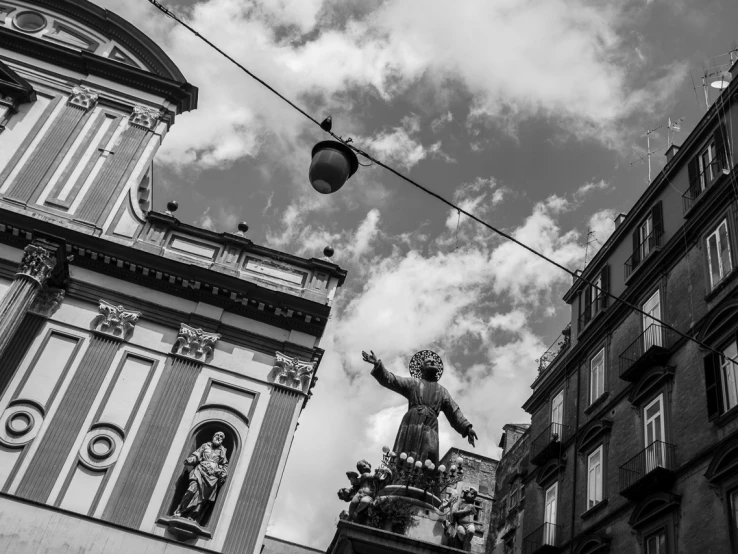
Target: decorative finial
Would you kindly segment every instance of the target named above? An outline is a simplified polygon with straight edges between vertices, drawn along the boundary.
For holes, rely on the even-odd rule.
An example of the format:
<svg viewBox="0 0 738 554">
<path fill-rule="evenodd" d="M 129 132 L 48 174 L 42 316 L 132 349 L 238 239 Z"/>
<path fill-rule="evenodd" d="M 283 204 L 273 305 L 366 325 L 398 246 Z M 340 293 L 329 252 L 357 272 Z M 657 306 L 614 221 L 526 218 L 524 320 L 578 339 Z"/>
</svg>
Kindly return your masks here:
<svg viewBox="0 0 738 554">
<path fill-rule="evenodd" d="M 166 215 L 173 215 L 174 212 L 177 211 L 178 207 L 178 203 L 179 202 L 172 200 L 167 203 L 167 208 Z"/>
<path fill-rule="evenodd" d="M 245 222 L 240 222 L 238 225 L 238 235 L 241 236 L 246 235 L 244 234 L 248 232 L 249 228 L 248 224 Z"/>
<path fill-rule="evenodd" d="M 333 256 L 334 254 L 334 249 L 330 246 L 326 246 L 323 251 L 325 257 L 329 258 Z"/>
</svg>

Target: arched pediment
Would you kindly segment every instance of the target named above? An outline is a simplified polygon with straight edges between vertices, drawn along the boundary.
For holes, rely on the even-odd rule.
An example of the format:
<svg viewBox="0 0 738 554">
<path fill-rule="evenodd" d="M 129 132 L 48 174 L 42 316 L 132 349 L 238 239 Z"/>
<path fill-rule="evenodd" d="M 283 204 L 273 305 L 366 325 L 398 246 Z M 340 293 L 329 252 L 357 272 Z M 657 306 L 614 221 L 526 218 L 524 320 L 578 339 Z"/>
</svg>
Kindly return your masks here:
<svg viewBox="0 0 738 554">
<path fill-rule="evenodd" d="M 728 477 L 733 477 L 738 475 L 738 437 L 735 437 L 722 446 L 714 455 L 705 476 L 711 484 L 715 484 L 719 483 Z"/>
<path fill-rule="evenodd" d="M 580 540 L 574 550 L 574 554 L 603 554 L 610 551 L 611 537 L 600 535 L 589 535 L 591 536 L 586 536 Z"/>
<path fill-rule="evenodd" d="M 558 459 L 552 459 L 540 469 L 536 477 L 536 481 L 539 486 L 543 487 L 551 483 L 557 479 L 564 466 L 562 461 Z"/>
<path fill-rule="evenodd" d="M 738 321 L 738 297 L 724 301 L 719 309 L 712 313 L 703 324 L 698 336 L 699 340 L 708 343 L 718 340 L 723 333 L 725 329 L 734 329 Z"/>
<path fill-rule="evenodd" d="M 677 510 L 680 505 L 681 496 L 663 492 L 659 492 L 651 495 L 642 500 L 635 508 L 628 522 L 631 527 L 637 529 L 648 523 L 654 519 Z"/>
<path fill-rule="evenodd" d="M 578 440 L 577 447 L 578 452 L 583 453 L 599 442 L 605 435 L 609 433 L 612 427 L 612 421 L 608 419 L 598 419 L 591 422 L 583 429 Z"/>
<path fill-rule="evenodd" d="M 656 391 L 665 384 L 673 379 L 675 370 L 672 366 L 656 366 L 643 373 L 639 380 L 635 384 L 630 393 L 629 398 L 630 403 L 634 405 L 640 404 L 650 395 Z"/>
</svg>

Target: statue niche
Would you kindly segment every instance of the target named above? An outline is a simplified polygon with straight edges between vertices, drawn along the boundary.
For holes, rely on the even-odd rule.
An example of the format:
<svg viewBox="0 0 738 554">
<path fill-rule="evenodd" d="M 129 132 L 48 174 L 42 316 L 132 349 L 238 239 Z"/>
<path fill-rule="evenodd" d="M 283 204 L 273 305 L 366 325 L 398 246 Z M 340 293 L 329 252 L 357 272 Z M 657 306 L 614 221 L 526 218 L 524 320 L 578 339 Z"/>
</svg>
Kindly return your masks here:
<svg viewBox="0 0 738 554">
<path fill-rule="evenodd" d="M 222 490 L 227 480 L 229 458 L 234 458 L 236 447 L 233 430 L 223 423 L 210 421 L 199 427 L 191 436 L 181 463 L 182 470 L 175 481 L 166 515 L 159 521 L 166 524 L 174 535 L 182 539 L 192 538 L 197 536 L 209 538 L 212 532 L 206 528 L 210 523 L 217 504 L 222 494 Z"/>
</svg>

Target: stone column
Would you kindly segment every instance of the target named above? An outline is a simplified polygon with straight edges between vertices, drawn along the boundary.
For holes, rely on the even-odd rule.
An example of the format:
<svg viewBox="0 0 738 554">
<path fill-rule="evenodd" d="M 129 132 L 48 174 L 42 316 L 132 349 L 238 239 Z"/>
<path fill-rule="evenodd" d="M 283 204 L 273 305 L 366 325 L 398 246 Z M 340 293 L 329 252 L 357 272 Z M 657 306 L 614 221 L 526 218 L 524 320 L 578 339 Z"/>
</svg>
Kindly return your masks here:
<svg viewBox="0 0 738 554">
<path fill-rule="evenodd" d="M 29 309 L 40 292 L 44 287 L 57 266 L 64 263 L 63 258 L 60 264 L 59 258 L 62 254 L 60 246 L 41 239 L 37 239 L 25 248 L 20 267 L 11 285 L 0 302 L 0 358 L 4 352 Z"/>
</svg>

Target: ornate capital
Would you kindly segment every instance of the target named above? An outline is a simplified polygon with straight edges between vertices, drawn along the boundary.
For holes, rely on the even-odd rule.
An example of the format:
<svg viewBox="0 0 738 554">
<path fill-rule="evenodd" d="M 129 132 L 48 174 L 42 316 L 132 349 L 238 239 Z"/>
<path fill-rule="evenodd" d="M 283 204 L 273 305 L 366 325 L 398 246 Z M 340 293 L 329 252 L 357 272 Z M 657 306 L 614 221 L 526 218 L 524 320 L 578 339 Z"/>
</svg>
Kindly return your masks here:
<svg viewBox="0 0 738 554">
<path fill-rule="evenodd" d="M 208 333 L 199 328 L 195 328 L 183 323 L 182 323 L 177 340 L 172 349 L 172 353 L 190 358 L 202 362 L 207 362 L 212 356 L 214 344 L 222 337 L 216 333 Z"/>
<path fill-rule="evenodd" d="M 63 289 L 47 287 L 45 285 L 37 294 L 29 311 L 43 317 L 50 318 L 59 308 L 64 298 L 65 292 Z"/>
<path fill-rule="evenodd" d="M 24 253 L 19 270 L 16 275 L 23 275 L 32 279 L 43 286 L 55 267 L 57 262 L 57 258 L 55 253 L 41 246 L 34 244 L 30 244 L 24 249 Z"/>
<path fill-rule="evenodd" d="M 280 352 L 275 352 L 276 359 L 274 367 L 275 375 L 275 382 L 286 387 L 297 389 L 306 394 L 310 387 L 315 369 L 315 363 L 302 361 L 296 358 L 292 358 Z"/>
<path fill-rule="evenodd" d="M 162 114 L 160 110 L 140 105 L 135 105 L 129 119 L 131 124 L 146 128 L 146 129 L 153 130 Z"/>
<path fill-rule="evenodd" d="M 94 330 L 125 340 L 129 338 L 141 314 L 141 312 L 126 309 L 121 305 L 116 306 L 106 301 L 101 299 L 99 306 L 100 313 L 93 321 Z"/>
<path fill-rule="evenodd" d="M 68 104 L 87 111 L 95 105 L 99 97 L 99 94 L 86 87 L 82 86 L 76 86 L 72 88 L 72 93 L 68 101 Z"/>
</svg>

